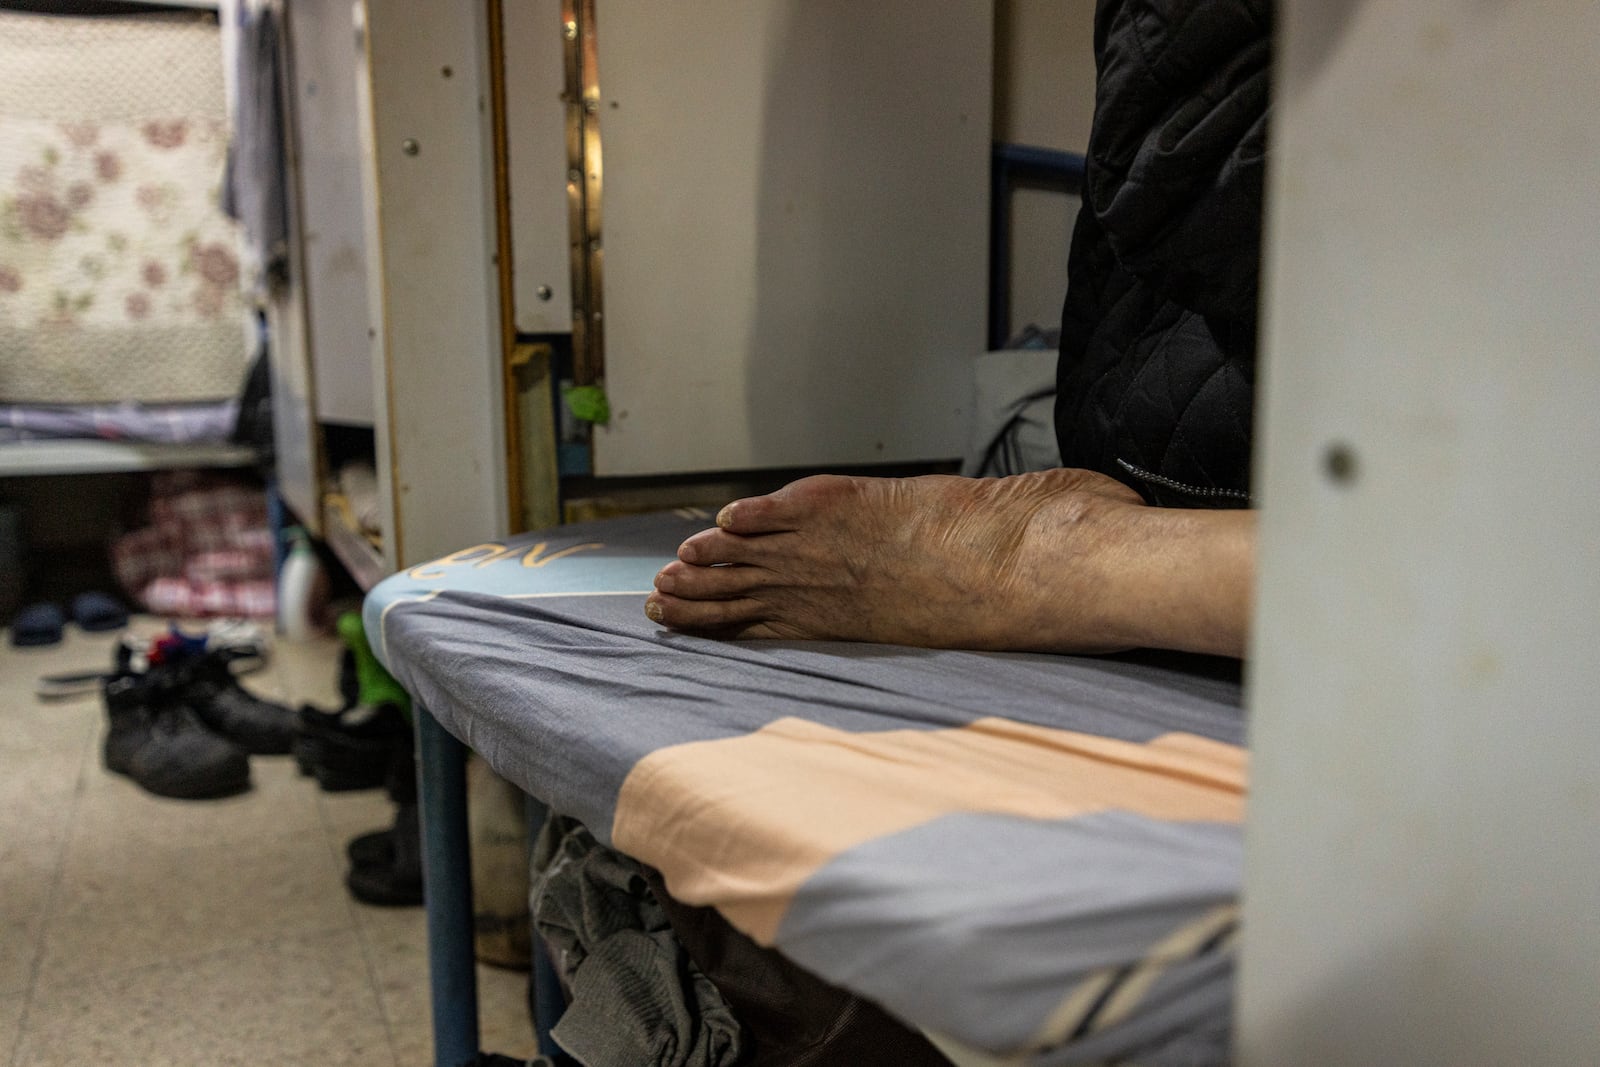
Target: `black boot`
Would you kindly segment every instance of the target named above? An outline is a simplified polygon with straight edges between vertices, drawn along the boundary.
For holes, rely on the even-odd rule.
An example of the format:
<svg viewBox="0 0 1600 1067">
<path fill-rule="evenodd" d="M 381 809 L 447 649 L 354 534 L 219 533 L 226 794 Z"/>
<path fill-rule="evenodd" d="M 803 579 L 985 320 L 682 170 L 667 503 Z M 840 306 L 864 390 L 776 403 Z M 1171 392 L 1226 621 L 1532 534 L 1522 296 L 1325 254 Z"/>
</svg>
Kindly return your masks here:
<svg viewBox="0 0 1600 1067">
<path fill-rule="evenodd" d="M 397 747 L 408 744 L 411 727 L 396 706 L 386 704 L 373 708 L 352 708 L 338 712 L 325 712 L 306 704 L 300 709 L 294 751 L 302 772 L 315 776 L 322 789 L 330 792 L 374 788 L 386 785 Z"/>
<path fill-rule="evenodd" d="M 394 826 L 387 836 L 390 847 L 387 855 L 374 864 L 354 864 L 347 875 L 347 886 L 355 898 L 369 904 L 394 907 L 423 905 L 422 873 L 419 813 L 415 801 L 398 806 Z"/>
<path fill-rule="evenodd" d="M 349 842 L 347 849 L 351 864 L 346 883 L 355 898 L 371 904 L 390 906 L 417 906 L 423 903 L 421 850 L 417 776 L 414 745 L 409 730 L 395 737 L 388 764 L 385 785 L 387 792 L 396 805 L 395 823 L 390 830 L 363 835 Z"/>
<path fill-rule="evenodd" d="M 149 792 L 166 797 L 201 799 L 231 795 L 249 788 L 248 755 L 232 743 L 209 730 L 182 700 L 170 679 L 158 673 L 139 675 L 119 673 L 105 683 L 102 691 L 109 722 L 103 753 L 106 769 L 128 776 Z"/>
<path fill-rule="evenodd" d="M 261 755 L 290 753 L 296 730 L 295 714 L 289 708 L 256 696 L 244 688 L 234 676 L 229 666 L 230 658 L 222 654 L 208 653 L 179 666 L 185 681 L 185 699 L 212 729 L 232 740 L 249 753 Z"/>
</svg>

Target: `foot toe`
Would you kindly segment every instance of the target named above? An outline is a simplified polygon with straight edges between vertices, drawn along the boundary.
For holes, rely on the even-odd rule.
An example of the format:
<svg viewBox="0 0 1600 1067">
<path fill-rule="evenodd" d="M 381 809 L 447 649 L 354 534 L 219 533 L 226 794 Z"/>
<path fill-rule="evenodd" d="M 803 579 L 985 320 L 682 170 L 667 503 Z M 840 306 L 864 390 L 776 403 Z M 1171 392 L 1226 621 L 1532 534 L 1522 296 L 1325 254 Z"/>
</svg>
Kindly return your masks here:
<svg viewBox="0 0 1600 1067">
<path fill-rule="evenodd" d="M 792 521 L 785 515 L 780 503 L 770 495 L 742 499 L 730 503 L 721 509 L 716 517 L 716 525 L 721 529 L 736 534 L 756 534 L 790 530 L 794 528 Z"/>
<path fill-rule="evenodd" d="M 818 517 L 824 518 L 835 509 L 846 506 L 857 493 L 859 479 L 836 475 L 818 475 L 797 480 L 770 494 L 737 500 L 724 507 L 718 514 L 716 521 L 718 528 L 737 534 L 761 534 L 797 531 Z"/>
<path fill-rule="evenodd" d="M 686 600 L 708 600 L 740 597 L 770 584 L 770 574 L 762 568 L 748 565 L 699 566 L 676 561 L 663 568 L 656 577 L 655 586 L 658 591 Z"/>
<path fill-rule="evenodd" d="M 762 620 L 765 614 L 759 602 L 746 598 L 719 600 L 688 600 L 656 591 L 647 599 L 645 609 L 646 615 L 654 621 L 671 629 L 700 632 L 726 631 L 744 627 Z"/>
<path fill-rule="evenodd" d="M 680 545 L 677 558 L 685 563 L 706 567 L 721 564 L 734 564 L 749 563 L 763 556 L 759 540 L 719 529 L 710 529 L 693 535 Z"/>
</svg>

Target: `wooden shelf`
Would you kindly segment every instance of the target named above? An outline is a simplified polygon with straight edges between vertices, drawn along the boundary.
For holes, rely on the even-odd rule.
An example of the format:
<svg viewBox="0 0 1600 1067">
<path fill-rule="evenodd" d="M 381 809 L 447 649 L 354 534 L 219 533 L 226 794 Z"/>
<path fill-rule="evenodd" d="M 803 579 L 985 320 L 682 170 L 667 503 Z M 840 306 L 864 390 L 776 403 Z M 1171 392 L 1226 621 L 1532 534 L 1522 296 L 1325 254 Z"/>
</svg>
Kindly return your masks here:
<svg viewBox="0 0 1600 1067">
<path fill-rule="evenodd" d="M 344 566 L 363 591 L 368 591 L 391 573 L 382 555 L 360 532 L 350 526 L 346 510 L 325 502 L 323 509 L 324 542 Z"/>
</svg>

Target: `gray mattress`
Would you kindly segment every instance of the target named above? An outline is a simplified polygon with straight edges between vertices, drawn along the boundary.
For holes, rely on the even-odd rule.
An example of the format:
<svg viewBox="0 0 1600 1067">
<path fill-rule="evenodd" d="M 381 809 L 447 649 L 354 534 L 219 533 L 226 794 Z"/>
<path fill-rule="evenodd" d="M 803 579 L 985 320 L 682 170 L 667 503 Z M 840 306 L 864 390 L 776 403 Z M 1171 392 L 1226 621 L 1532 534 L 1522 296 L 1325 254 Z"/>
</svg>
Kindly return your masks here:
<svg viewBox="0 0 1600 1067">
<path fill-rule="evenodd" d="M 876 1000 L 908 1023 L 1018 1064 L 1206 1064 L 1227 1062 L 1246 768 L 1238 682 L 1215 663 L 1146 657 L 1094 658 L 940 651 L 841 643 L 728 642 L 670 633 L 641 613 L 654 574 L 710 516 L 691 511 L 587 524 L 468 549 L 386 580 L 366 600 L 367 628 L 381 659 L 425 707 L 511 781 L 588 826 L 605 842 L 659 869 L 679 900 L 717 907 L 735 926 L 834 983 Z"/>
</svg>

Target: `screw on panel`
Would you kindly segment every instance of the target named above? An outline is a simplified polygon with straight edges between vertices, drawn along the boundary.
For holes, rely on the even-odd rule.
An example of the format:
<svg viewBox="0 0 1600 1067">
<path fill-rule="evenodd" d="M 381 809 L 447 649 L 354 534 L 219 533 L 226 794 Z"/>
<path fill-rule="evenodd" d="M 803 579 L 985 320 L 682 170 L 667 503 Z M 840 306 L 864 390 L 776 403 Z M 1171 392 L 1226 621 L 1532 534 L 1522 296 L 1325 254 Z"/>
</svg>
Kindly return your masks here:
<svg viewBox="0 0 1600 1067">
<path fill-rule="evenodd" d="M 578 32 L 577 26 L 575 21 L 568 21 L 564 23 L 563 33 L 566 40 L 575 40 L 577 36 Z"/>
<path fill-rule="evenodd" d="M 1354 483 L 1358 472 L 1358 462 L 1354 451 L 1347 443 L 1335 442 L 1326 448 L 1323 459 L 1324 470 L 1330 481 L 1339 486 L 1346 487 Z"/>
<path fill-rule="evenodd" d="M 552 300 L 553 292 L 550 286 L 546 285 L 539 285 L 536 290 L 537 297 L 542 301 L 547 301 Z"/>
<path fill-rule="evenodd" d="M 403 153 L 409 156 L 415 156 L 419 154 L 420 150 L 420 145 L 415 139 L 407 138 L 403 140 L 401 147 Z"/>
<path fill-rule="evenodd" d="M 569 169 L 567 177 L 570 182 L 579 182 L 582 178 L 582 174 L 580 170 L 576 168 Z"/>
</svg>

